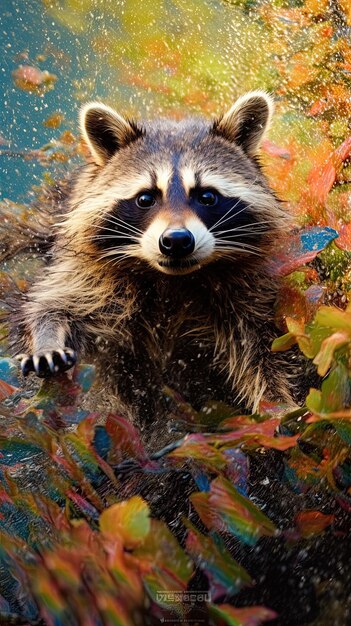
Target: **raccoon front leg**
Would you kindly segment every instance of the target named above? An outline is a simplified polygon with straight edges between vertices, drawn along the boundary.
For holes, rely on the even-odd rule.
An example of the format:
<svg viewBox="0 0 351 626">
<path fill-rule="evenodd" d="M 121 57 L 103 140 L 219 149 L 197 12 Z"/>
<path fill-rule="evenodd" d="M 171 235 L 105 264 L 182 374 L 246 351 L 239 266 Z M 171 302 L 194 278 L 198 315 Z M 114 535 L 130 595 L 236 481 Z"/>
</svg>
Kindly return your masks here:
<svg viewBox="0 0 351 626">
<path fill-rule="evenodd" d="M 35 372 L 38 377 L 43 378 L 67 371 L 76 363 L 77 357 L 76 352 L 70 347 L 66 345 L 70 334 L 70 330 L 68 320 L 51 314 L 50 316 L 40 318 L 36 321 L 29 324 L 26 331 L 30 333 L 30 352 L 21 354 L 16 357 L 20 362 L 22 372 L 25 377 L 32 371 Z"/>
<path fill-rule="evenodd" d="M 253 412 L 258 411 L 259 404 L 262 399 L 295 405 L 292 399 L 289 377 L 290 370 L 287 360 L 283 362 L 281 355 L 271 353 L 270 348 L 274 334 L 262 324 L 261 335 L 253 330 L 238 323 L 235 327 L 218 329 L 216 336 L 216 342 L 217 352 L 215 362 L 222 372 L 226 372 L 228 381 L 234 393 L 235 400 Z M 241 330 L 240 334 L 235 331 Z"/>
</svg>

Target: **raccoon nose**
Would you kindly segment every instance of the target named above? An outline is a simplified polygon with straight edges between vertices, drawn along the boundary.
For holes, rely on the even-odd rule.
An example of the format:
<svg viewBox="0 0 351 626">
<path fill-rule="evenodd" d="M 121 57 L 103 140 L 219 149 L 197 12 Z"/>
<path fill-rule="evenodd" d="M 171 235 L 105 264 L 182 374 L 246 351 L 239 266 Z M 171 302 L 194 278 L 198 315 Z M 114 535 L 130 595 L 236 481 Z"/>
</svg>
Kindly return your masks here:
<svg viewBox="0 0 351 626">
<path fill-rule="evenodd" d="M 159 247 L 162 254 L 179 258 L 185 257 L 193 252 L 195 247 L 195 240 L 193 235 L 188 229 L 183 228 L 181 229 L 166 229 L 160 237 L 159 242 Z"/>
</svg>

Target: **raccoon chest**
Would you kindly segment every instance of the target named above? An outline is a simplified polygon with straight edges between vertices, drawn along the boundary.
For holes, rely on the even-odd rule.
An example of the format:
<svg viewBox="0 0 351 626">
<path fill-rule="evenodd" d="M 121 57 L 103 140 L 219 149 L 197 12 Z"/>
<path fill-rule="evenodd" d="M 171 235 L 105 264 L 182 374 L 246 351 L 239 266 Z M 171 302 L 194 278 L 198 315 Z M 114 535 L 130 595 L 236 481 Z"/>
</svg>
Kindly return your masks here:
<svg viewBox="0 0 351 626">
<path fill-rule="evenodd" d="M 179 311 L 177 315 L 171 317 L 164 315 L 153 324 L 144 325 L 144 352 L 140 354 L 140 359 L 151 362 L 156 377 L 165 385 L 179 392 L 183 398 L 195 405 L 201 404 L 205 398 L 211 397 L 215 392 L 213 365 L 214 359 L 215 340 L 213 327 L 205 316 L 192 316 L 188 308 Z"/>
<path fill-rule="evenodd" d="M 214 338 L 213 328 L 207 317 L 199 314 L 194 316 L 194 311 L 190 305 L 185 305 L 175 312 L 159 311 L 155 316 L 143 321 L 135 335 L 143 336 L 148 353 L 158 362 L 161 369 L 165 371 L 178 365 L 183 370 L 193 367 L 196 362 L 213 354 Z"/>
</svg>

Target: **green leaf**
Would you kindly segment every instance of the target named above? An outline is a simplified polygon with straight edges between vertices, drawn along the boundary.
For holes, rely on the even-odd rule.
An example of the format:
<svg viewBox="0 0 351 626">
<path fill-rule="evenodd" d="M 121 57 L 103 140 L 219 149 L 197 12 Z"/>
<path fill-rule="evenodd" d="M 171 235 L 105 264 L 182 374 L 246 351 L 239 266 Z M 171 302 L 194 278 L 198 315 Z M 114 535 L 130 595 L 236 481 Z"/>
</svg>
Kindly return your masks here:
<svg viewBox="0 0 351 626">
<path fill-rule="evenodd" d="M 317 369 L 319 376 L 324 376 L 327 372 L 331 366 L 334 356 L 334 352 L 344 346 L 350 344 L 351 337 L 347 333 L 343 332 L 336 332 L 327 338 L 323 340 L 320 350 L 312 362 L 319 367 Z"/>
<path fill-rule="evenodd" d="M 145 538 L 142 544 L 133 551 L 134 557 L 138 559 L 143 567 L 147 566 L 161 573 L 167 571 L 171 572 L 174 579 L 179 581 L 184 588 L 192 573 L 193 569 L 191 561 L 185 553 L 172 533 L 163 521 L 152 519 L 151 522 L 150 531 Z"/>
<path fill-rule="evenodd" d="M 274 352 L 278 352 L 287 350 L 295 344 L 297 343 L 297 339 L 295 335 L 291 332 L 289 332 L 275 339 L 272 344 L 271 349 Z"/>
<path fill-rule="evenodd" d="M 206 526 L 211 530 L 233 534 L 245 543 L 253 546 L 261 536 L 274 536 L 277 531 L 276 527 L 266 515 L 247 498 L 241 495 L 229 481 L 223 477 L 219 477 L 211 482 L 210 491 L 206 493 L 198 492 L 191 495 L 190 499 L 201 519 Z"/>
<path fill-rule="evenodd" d="M 143 542 L 149 533 L 150 529 L 149 508 L 146 502 L 139 496 L 133 496 L 128 500 L 117 503 L 104 510 L 100 516 L 100 528 L 101 532 L 110 536 L 118 538 L 122 540 L 126 548 L 130 549 L 134 548 Z"/>
<path fill-rule="evenodd" d="M 329 327 L 329 328 L 337 330 L 339 329 L 346 332 L 350 334 L 350 340 L 351 338 L 351 311 L 343 311 L 335 307 L 325 306 L 321 306 L 317 312 L 315 318 L 315 323 L 321 326 Z"/>
<path fill-rule="evenodd" d="M 247 585 L 251 583 L 251 578 L 244 568 L 234 560 L 222 541 L 219 537 L 212 537 L 204 535 L 197 530 L 187 519 L 183 521 L 189 530 L 186 542 L 186 549 L 197 565 L 207 576 L 210 582 L 210 590 L 212 599 L 227 594 L 237 593 L 242 586 Z"/>
<path fill-rule="evenodd" d="M 307 408 L 315 414 L 319 415 L 321 410 L 322 397 L 322 393 L 321 391 L 314 388 L 311 388 L 309 393 L 306 399 L 306 404 Z"/>
</svg>

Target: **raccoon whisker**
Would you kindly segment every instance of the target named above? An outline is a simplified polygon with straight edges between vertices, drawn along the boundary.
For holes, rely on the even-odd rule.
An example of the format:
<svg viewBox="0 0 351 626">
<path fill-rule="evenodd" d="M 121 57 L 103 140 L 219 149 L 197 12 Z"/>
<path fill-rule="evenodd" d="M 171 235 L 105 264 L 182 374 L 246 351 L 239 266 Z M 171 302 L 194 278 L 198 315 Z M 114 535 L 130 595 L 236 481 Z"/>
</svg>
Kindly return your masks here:
<svg viewBox="0 0 351 626">
<path fill-rule="evenodd" d="M 137 237 L 141 237 L 143 233 L 142 232 L 142 231 L 122 223 L 123 222 L 111 222 L 111 220 L 107 220 L 108 222 L 114 226 L 116 230 L 118 230 L 123 233 L 123 232 L 127 232 Z"/>
<path fill-rule="evenodd" d="M 234 217 L 237 217 L 241 213 L 247 209 L 254 208 L 254 204 L 249 204 L 245 205 L 242 209 L 235 214 L 235 216 L 231 215 L 227 216 L 237 205 L 240 200 L 240 198 L 237 203 L 226 212 L 209 230 L 210 232 L 219 226 L 222 226 L 226 222 Z M 275 224 L 280 219 L 283 223 L 287 223 L 287 218 L 283 215 L 275 218 Z M 245 228 L 247 225 L 237 226 L 236 228 Z M 266 222 L 264 221 L 260 222 L 256 222 L 256 224 L 262 224 Z M 270 223 L 268 220 L 267 223 Z M 274 223 L 273 220 L 271 223 Z"/>
<path fill-rule="evenodd" d="M 124 233 L 121 231 L 113 231 L 112 229 L 112 233 L 114 234 L 107 234 L 105 235 L 101 233 L 97 234 L 96 237 L 105 238 L 124 237 L 128 237 L 133 238 L 137 240 L 138 239 L 135 234 Z M 109 231 L 110 232 L 111 232 L 110 228 Z"/>
<path fill-rule="evenodd" d="M 233 211 L 240 202 L 240 197 L 235 204 L 231 207 L 228 210 L 214 225 L 213 224 L 211 228 L 209 228 L 209 232 L 211 232 L 217 227 L 221 224 L 222 224 L 225 217 L 232 211 Z M 239 214 L 248 207 L 246 206 L 237 213 Z"/>
<path fill-rule="evenodd" d="M 135 263 L 135 255 L 131 253 L 127 253 L 114 257 L 108 258 L 107 261 L 102 267 L 107 267 L 105 266 L 113 267 L 117 266 L 121 263 L 128 260 L 133 259 Z"/>
<path fill-rule="evenodd" d="M 131 259 L 133 257 L 129 255 L 127 255 L 125 256 L 111 259 L 107 259 L 109 260 L 101 267 L 108 267 L 120 265 L 123 261 L 127 261 Z"/>
<path fill-rule="evenodd" d="M 96 235 L 92 237 L 86 237 L 87 240 L 91 240 L 91 239 L 95 240 L 99 240 L 112 239 L 110 240 L 119 239 L 128 239 L 128 240 L 137 242 L 138 240 L 137 238 L 126 233 L 126 234 L 106 235 Z"/>
<path fill-rule="evenodd" d="M 216 240 L 215 244 L 215 248 L 217 249 L 221 247 L 227 247 L 228 249 L 233 247 L 239 247 L 247 249 L 257 250 L 261 251 L 261 248 L 258 247 L 251 244 L 248 244 L 244 242 L 237 241 L 233 241 L 222 239 L 224 240 Z M 218 243 L 220 245 L 217 245 L 217 241 Z"/>
<path fill-rule="evenodd" d="M 111 216 L 105 217 L 106 221 L 110 222 L 110 223 L 122 226 L 127 229 L 139 234 L 143 234 L 141 230 L 134 226 L 115 216 Z"/>
<path fill-rule="evenodd" d="M 225 214 L 212 226 L 210 230 L 213 230 L 232 217 L 230 214 L 238 205 L 240 203 L 241 199 L 239 198 L 235 204 L 231 206 Z M 247 204 L 243 208 L 238 211 L 237 215 L 238 215 L 242 212 L 248 208 Z"/>
<path fill-rule="evenodd" d="M 235 228 L 231 231 L 222 231 L 218 233 L 214 233 L 215 239 L 219 238 L 224 235 L 229 238 L 236 237 L 255 236 L 258 234 L 263 234 L 261 233 L 267 234 L 274 231 L 266 229 L 265 229 L 259 229 L 251 230 L 247 229 L 246 231 L 237 232 Z"/>
<path fill-rule="evenodd" d="M 279 221 L 283 222 L 281 223 L 286 223 L 287 221 L 287 217 L 285 216 L 280 216 L 282 217 L 277 217 L 273 220 L 263 220 L 252 222 L 250 225 L 254 226 L 264 224 L 276 224 L 278 220 Z M 234 227 L 237 228 L 243 228 L 247 226 L 247 224 L 243 224 L 239 226 Z M 252 208 L 252 205 L 248 205 L 247 208 Z"/>
<path fill-rule="evenodd" d="M 112 254 L 125 254 L 129 252 L 132 247 L 131 245 L 123 246 L 117 245 L 112 248 L 108 249 L 110 250 L 101 251 L 100 256 L 103 255 L 109 256 Z"/>
<path fill-rule="evenodd" d="M 241 213 L 247 209 L 251 209 L 255 207 L 254 206 L 253 204 L 248 204 L 245 206 L 236 213 L 234 214 L 236 215 L 230 215 L 225 219 L 224 219 L 216 226 L 223 226 L 223 224 L 229 220 L 233 219 L 233 217 L 236 218 Z M 226 215 L 222 216 L 225 217 L 225 216 Z M 239 228 L 239 227 L 240 226 L 236 227 Z"/>
<path fill-rule="evenodd" d="M 233 256 L 233 253 L 238 252 L 241 254 L 245 253 L 249 255 L 259 256 L 263 256 L 263 252 L 257 252 L 253 250 L 247 248 L 245 247 L 232 246 L 228 247 L 216 247 L 216 252 L 220 253 L 221 258 L 227 258 L 232 260 Z"/>
<path fill-rule="evenodd" d="M 238 203 L 236 203 L 227 213 L 222 216 L 221 220 L 219 220 L 216 224 L 211 227 L 210 231 L 213 231 L 215 227 L 221 226 L 226 222 L 234 217 L 236 218 L 238 216 L 244 211 L 247 209 L 253 208 L 254 206 L 253 204 L 249 204 L 245 205 L 242 209 L 233 215 L 230 215 L 224 219 L 227 214 L 231 211 L 236 208 L 236 207 Z"/>
<path fill-rule="evenodd" d="M 235 248 L 232 250 L 219 250 L 217 253 L 220 258 L 224 258 L 233 261 L 233 257 L 240 257 L 245 255 L 246 257 L 251 256 L 253 256 L 261 258 L 263 255 L 257 252 L 250 250 L 243 249 L 237 248 L 239 249 Z"/>
<path fill-rule="evenodd" d="M 215 245 L 219 244 L 219 245 L 223 244 L 234 245 L 251 246 L 251 248 L 254 244 L 243 242 L 241 242 L 240 238 L 239 240 L 223 238 L 215 238 Z M 260 249 L 262 249 L 257 246 L 254 246 L 255 248 Z"/>
<path fill-rule="evenodd" d="M 113 230 L 117 231 L 123 229 L 128 232 L 128 231 L 136 235 L 142 235 L 142 232 L 126 224 L 121 222 L 121 223 L 107 219 L 106 221 L 115 226 L 115 229 L 114 229 L 110 227 L 110 230 L 115 231 Z M 100 225 L 100 228 L 104 228 L 107 229 L 108 227 Z M 123 232 L 123 231 L 124 230 L 120 231 Z"/>
<path fill-rule="evenodd" d="M 257 256 L 259 257 L 264 255 L 263 254 L 250 249 L 234 247 L 229 249 L 225 248 L 221 248 L 217 250 L 216 251 L 217 255 L 219 252 L 220 257 L 222 258 L 224 257 L 233 260 L 233 254 L 238 254 L 242 255 L 243 254 Z"/>
<path fill-rule="evenodd" d="M 116 229 L 110 228 L 108 227 L 95 224 L 93 224 L 93 228 L 96 229 L 104 231 L 107 231 L 113 233 L 117 233 L 117 235 L 119 231 Z"/>
<path fill-rule="evenodd" d="M 109 257 L 101 267 L 101 269 L 108 267 L 112 267 L 117 266 L 125 261 L 135 258 L 133 255 L 128 254 L 117 257 Z M 104 259 L 100 259 L 101 261 Z"/>
<path fill-rule="evenodd" d="M 128 235 L 136 237 L 142 235 L 142 232 L 137 229 L 131 230 L 135 227 L 131 227 L 126 223 L 121 222 L 121 225 L 116 222 L 111 222 L 119 228 L 110 228 L 107 226 L 103 226 L 100 224 L 93 223 L 92 226 L 94 229 L 106 231 L 117 234 Z M 92 239 L 88 235 L 86 238 L 87 240 Z M 112 220 L 106 220 L 110 222 Z"/>
<path fill-rule="evenodd" d="M 126 236 L 127 235 L 132 237 L 132 236 L 136 238 L 137 234 L 132 231 L 131 230 L 129 234 L 128 231 L 124 233 L 122 230 L 119 230 L 111 228 L 104 226 L 94 224 L 93 227 L 95 229 L 106 231 L 113 233 L 116 235 L 122 235 Z"/>
<path fill-rule="evenodd" d="M 138 227 L 133 224 L 124 220 L 118 215 L 110 213 L 105 217 L 111 221 L 117 221 L 126 225 L 136 230 L 138 230 L 138 232 L 142 232 Z"/>
<path fill-rule="evenodd" d="M 247 228 L 255 228 L 255 230 L 257 226 L 259 226 L 267 224 L 272 224 L 276 223 L 276 220 L 266 220 L 258 222 L 254 222 L 250 224 L 246 224 L 239 226 L 234 227 L 230 229 L 221 231 L 215 231 L 216 236 L 217 234 L 228 233 L 240 230 L 243 230 Z"/>
<path fill-rule="evenodd" d="M 114 248 L 103 253 L 99 255 L 100 260 L 101 259 L 106 258 L 114 256 L 133 256 L 133 252 L 139 251 L 138 250 L 136 246 L 134 251 L 131 246 L 128 246 L 128 249 L 123 249 Z"/>
<path fill-rule="evenodd" d="M 93 242 L 104 241 L 108 240 L 111 242 L 116 240 L 116 246 L 121 246 L 129 245 L 129 241 L 131 244 L 135 244 L 139 243 L 137 238 L 126 233 L 127 234 L 105 235 L 87 235 L 82 237 L 81 240 L 83 242 L 89 242 L 89 243 Z M 122 244 L 123 240 L 125 242 L 128 241 L 128 244 Z M 121 243 L 117 240 L 122 240 Z"/>
<path fill-rule="evenodd" d="M 257 252 L 250 250 L 245 250 L 238 248 L 234 248 L 232 249 L 227 251 L 226 249 L 217 251 L 217 254 L 219 258 L 228 260 L 233 261 L 233 257 L 245 255 L 246 256 L 251 256 L 262 257 L 263 255 Z"/>
<path fill-rule="evenodd" d="M 112 230 L 114 229 L 106 228 L 102 228 L 99 230 L 106 231 L 107 231 L 107 235 L 100 232 L 97 236 L 109 238 L 115 238 L 113 237 L 123 238 L 127 238 L 135 241 L 139 241 L 140 239 L 140 235 L 131 231 L 124 231 L 120 229 Z"/>
<path fill-rule="evenodd" d="M 108 259 L 105 263 L 102 264 L 101 269 L 103 269 L 106 267 L 116 266 L 126 260 L 128 260 L 132 257 L 128 255 L 124 256 L 126 257 L 122 257 L 117 259 L 111 259 L 113 258 Z"/>
<path fill-rule="evenodd" d="M 229 241 L 234 241 L 238 240 L 239 242 L 242 238 L 249 237 L 256 237 L 263 234 L 266 235 L 273 234 L 271 233 L 275 231 L 260 230 L 256 231 L 250 231 L 238 233 L 230 233 L 228 234 L 224 232 L 222 236 L 226 235 L 225 239 Z M 215 240 L 221 240 L 221 237 L 220 237 L 215 236 Z"/>
<path fill-rule="evenodd" d="M 196 244 L 196 250 L 198 251 L 201 249 L 202 245 L 208 238 L 208 230 L 207 232 L 205 231 L 199 239 Z"/>
</svg>

